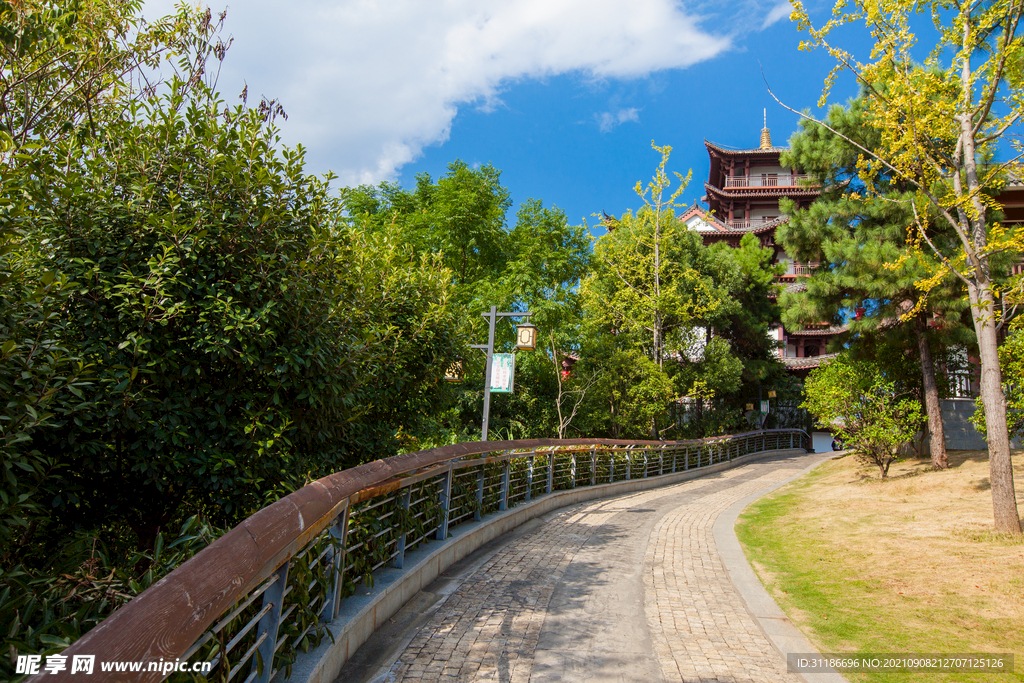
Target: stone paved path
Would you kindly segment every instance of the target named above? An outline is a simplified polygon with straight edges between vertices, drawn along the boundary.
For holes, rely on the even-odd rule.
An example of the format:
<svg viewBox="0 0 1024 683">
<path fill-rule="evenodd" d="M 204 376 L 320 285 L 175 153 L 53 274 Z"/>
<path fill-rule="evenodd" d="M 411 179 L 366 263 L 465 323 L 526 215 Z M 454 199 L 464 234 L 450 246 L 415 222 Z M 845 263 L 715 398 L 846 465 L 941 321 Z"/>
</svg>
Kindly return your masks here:
<svg viewBox="0 0 1024 683">
<path fill-rule="evenodd" d="M 797 473 L 822 456 L 802 455 L 766 460 L 659 489 L 581 504 L 548 514 L 538 526 L 499 549 L 458 587 L 416 634 L 383 679 L 389 681 L 499 681 L 513 683 L 567 681 L 684 681 L 688 683 L 795 682 L 802 680 L 785 672 L 785 661 L 749 613 L 718 556 L 712 530 L 716 517 L 733 503 Z"/>
</svg>

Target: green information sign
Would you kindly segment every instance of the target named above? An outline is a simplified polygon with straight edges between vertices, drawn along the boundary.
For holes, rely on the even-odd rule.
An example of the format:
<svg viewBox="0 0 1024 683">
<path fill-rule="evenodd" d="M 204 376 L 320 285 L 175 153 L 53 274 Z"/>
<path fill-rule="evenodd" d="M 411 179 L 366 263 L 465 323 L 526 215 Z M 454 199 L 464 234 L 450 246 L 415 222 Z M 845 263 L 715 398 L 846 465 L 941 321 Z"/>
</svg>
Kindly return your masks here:
<svg viewBox="0 0 1024 683">
<path fill-rule="evenodd" d="M 513 393 L 515 361 L 514 354 L 508 353 L 496 353 L 492 356 L 491 379 L 491 384 L 490 391 L 493 393 Z"/>
</svg>

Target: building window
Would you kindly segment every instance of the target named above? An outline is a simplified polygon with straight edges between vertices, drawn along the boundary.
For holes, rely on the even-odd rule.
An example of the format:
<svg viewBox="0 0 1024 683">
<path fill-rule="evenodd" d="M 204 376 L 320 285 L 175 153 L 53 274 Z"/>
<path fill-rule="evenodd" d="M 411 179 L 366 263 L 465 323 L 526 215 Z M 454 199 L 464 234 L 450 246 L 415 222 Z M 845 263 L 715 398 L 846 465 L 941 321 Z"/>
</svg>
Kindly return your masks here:
<svg viewBox="0 0 1024 683">
<path fill-rule="evenodd" d="M 805 357 L 815 357 L 820 356 L 819 347 L 815 346 L 805 346 Z"/>
</svg>

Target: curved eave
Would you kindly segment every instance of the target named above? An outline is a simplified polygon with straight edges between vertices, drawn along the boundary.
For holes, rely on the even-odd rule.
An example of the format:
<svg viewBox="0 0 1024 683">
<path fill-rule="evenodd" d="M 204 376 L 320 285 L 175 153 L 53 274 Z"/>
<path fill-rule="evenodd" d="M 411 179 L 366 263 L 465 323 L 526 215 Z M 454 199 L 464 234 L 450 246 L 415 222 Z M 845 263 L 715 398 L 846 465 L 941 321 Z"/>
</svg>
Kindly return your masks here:
<svg viewBox="0 0 1024 683">
<path fill-rule="evenodd" d="M 706 147 L 709 151 L 713 151 L 724 156 L 740 156 L 763 155 L 777 155 L 790 149 L 787 147 L 754 148 L 744 149 L 732 149 L 716 144 L 706 139 L 704 141 Z"/>
<path fill-rule="evenodd" d="M 782 217 L 770 222 L 756 225 L 746 229 L 734 229 L 736 228 L 721 229 L 716 232 L 705 232 L 697 233 L 706 236 L 741 236 L 747 234 L 753 234 L 758 235 L 769 232 L 790 219 L 787 217 Z"/>
<path fill-rule="evenodd" d="M 699 232 L 697 234 L 716 236 L 741 235 L 751 233 L 756 234 L 760 234 L 771 231 L 790 220 L 789 216 L 783 215 L 769 222 L 753 225 L 747 228 L 732 228 L 721 222 L 716 220 L 716 232 L 707 231 Z"/>
<path fill-rule="evenodd" d="M 838 353 L 832 353 L 811 357 L 784 357 L 780 359 L 783 365 L 788 369 L 794 370 L 811 369 L 817 368 L 824 362 L 836 357 Z"/>
<path fill-rule="evenodd" d="M 820 195 L 820 187 L 787 186 L 774 188 L 767 190 L 759 188 L 741 189 L 727 189 L 718 188 L 705 180 L 704 184 L 706 192 L 724 199 L 735 199 L 757 197 L 769 198 L 790 197 L 801 197 L 814 198 Z"/>
<path fill-rule="evenodd" d="M 849 330 L 848 326 L 844 325 L 842 326 L 832 326 L 826 329 L 793 331 L 786 329 L 787 337 L 815 337 L 836 336 Z"/>
</svg>

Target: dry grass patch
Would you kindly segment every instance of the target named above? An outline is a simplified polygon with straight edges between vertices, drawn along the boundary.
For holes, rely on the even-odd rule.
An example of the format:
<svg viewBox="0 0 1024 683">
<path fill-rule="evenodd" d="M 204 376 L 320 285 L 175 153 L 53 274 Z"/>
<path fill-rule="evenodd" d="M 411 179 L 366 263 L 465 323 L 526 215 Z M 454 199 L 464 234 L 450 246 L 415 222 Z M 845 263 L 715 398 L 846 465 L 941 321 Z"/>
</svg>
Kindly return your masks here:
<svg viewBox="0 0 1024 683">
<path fill-rule="evenodd" d="M 864 466 L 848 455 L 825 463 L 810 474 L 750 506 L 737 524 L 737 533 L 762 581 L 787 613 L 823 652 L 1014 652 L 1017 670 L 1024 672 L 1024 541 L 994 534 L 986 451 L 950 452 L 951 470 L 936 473 L 924 459 L 893 463 L 888 481 L 879 480 L 877 468 Z M 928 674 L 848 674 L 850 680 L 905 681 L 1024 680 L 1024 675 Z M 1018 501 L 1024 502 L 1024 454 L 1015 451 L 1013 458 Z"/>
</svg>

